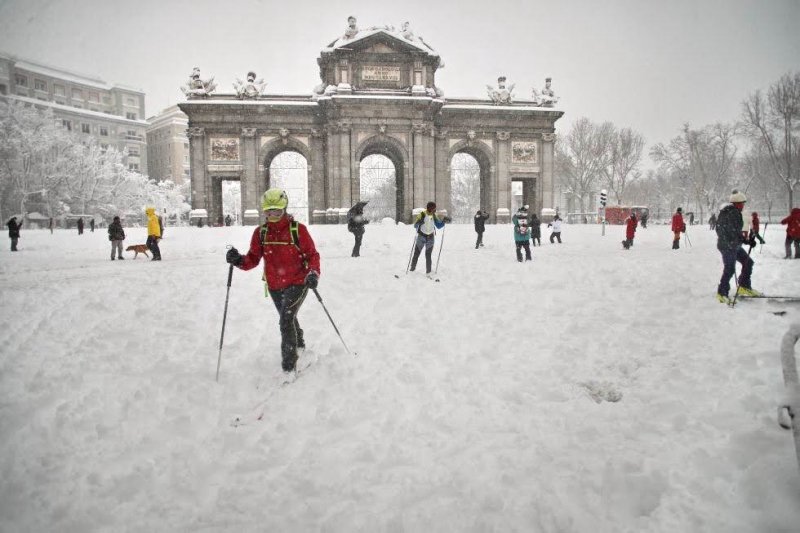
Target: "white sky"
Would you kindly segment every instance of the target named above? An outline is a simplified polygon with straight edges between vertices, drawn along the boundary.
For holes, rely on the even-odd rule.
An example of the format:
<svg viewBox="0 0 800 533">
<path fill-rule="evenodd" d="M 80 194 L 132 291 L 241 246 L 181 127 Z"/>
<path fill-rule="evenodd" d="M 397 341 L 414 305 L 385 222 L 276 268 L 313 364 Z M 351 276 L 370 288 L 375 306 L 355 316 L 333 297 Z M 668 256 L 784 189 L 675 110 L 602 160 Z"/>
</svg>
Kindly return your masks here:
<svg viewBox="0 0 800 533">
<path fill-rule="evenodd" d="M 179 89 L 195 65 L 200 67 L 203 77 L 214 75 L 222 92 L 233 92 L 232 83 L 252 69 L 267 81 L 269 93 L 308 93 L 320 81 L 316 61 L 320 50 L 343 33 L 348 15 L 356 15 L 359 27 L 410 22 L 413 31 L 439 52 L 447 66 L 437 73 L 437 83 L 448 96 L 485 97 L 485 87 L 503 74 L 515 85 L 518 98 L 529 98 L 532 85 L 541 88 L 546 76 L 553 76 L 553 86 L 567 115 L 557 124 L 562 130 L 583 115 L 594 121 L 610 120 L 620 127 L 632 127 L 643 134 L 650 145 L 673 137 L 685 121 L 695 126 L 737 119 L 745 95 L 777 80 L 782 74 L 800 69 L 800 0 L 662 0 L 565 0 L 550 3 L 537 0 L 364 2 L 347 0 L 332 2 L 249 0 L 145 0 L 122 2 L 115 0 L 0 0 L 0 51 L 84 73 L 99 75 L 104 81 L 138 87 L 145 91 L 147 117 L 184 99 Z"/>
</svg>

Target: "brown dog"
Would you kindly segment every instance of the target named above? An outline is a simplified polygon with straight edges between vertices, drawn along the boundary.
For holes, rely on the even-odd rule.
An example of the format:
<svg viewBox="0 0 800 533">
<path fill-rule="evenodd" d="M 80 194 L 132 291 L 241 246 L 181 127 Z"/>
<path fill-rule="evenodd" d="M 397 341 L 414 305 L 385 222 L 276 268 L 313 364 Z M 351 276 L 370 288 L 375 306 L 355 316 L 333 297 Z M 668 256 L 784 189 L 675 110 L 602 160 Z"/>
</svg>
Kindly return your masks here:
<svg viewBox="0 0 800 533">
<path fill-rule="evenodd" d="M 135 260 L 139 253 L 143 253 L 147 257 L 149 258 L 147 245 L 143 244 L 139 244 L 135 245 L 127 246 L 126 251 L 130 252 L 131 251 L 135 252 L 134 260 Z"/>
</svg>

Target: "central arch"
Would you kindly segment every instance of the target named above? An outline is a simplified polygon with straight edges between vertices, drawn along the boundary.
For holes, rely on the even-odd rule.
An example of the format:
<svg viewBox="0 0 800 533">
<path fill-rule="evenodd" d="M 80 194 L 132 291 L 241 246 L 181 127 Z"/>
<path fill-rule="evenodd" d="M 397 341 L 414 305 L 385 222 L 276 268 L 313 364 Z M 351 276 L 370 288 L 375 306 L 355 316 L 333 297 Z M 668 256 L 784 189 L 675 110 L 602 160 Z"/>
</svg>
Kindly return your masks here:
<svg viewBox="0 0 800 533">
<path fill-rule="evenodd" d="M 406 204 L 405 193 L 407 176 L 406 170 L 408 158 L 407 151 L 398 140 L 388 135 L 382 134 L 367 139 L 361 143 L 355 153 L 355 160 L 358 170 L 354 185 L 353 197 L 360 200 L 361 182 L 361 162 L 366 158 L 373 155 L 381 155 L 387 158 L 395 168 L 395 212 L 394 217 L 396 221 L 404 221 L 410 217 L 411 206 Z"/>
<path fill-rule="evenodd" d="M 448 174 L 452 174 L 453 160 L 457 154 L 466 154 L 472 157 L 477 162 L 479 169 L 480 209 L 485 210 L 489 213 L 491 222 L 496 222 L 496 211 L 498 207 L 492 177 L 494 170 L 494 154 L 482 143 L 478 143 L 471 141 L 461 141 L 453 146 L 450 150 L 448 160 Z"/>
<path fill-rule="evenodd" d="M 263 163 L 263 191 L 256 191 L 258 199 L 263 192 L 272 187 L 280 187 L 286 189 L 289 200 L 290 211 L 298 221 L 309 223 L 309 178 L 311 170 L 310 161 L 310 153 L 306 145 L 290 137 L 285 139 L 275 140 L 262 146 L 258 157 Z M 281 182 L 288 177 L 294 187 Z M 299 182 L 291 175 L 303 174 Z M 281 163 L 278 167 L 274 166 L 277 161 Z M 286 157 L 294 154 L 294 157 Z"/>
</svg>

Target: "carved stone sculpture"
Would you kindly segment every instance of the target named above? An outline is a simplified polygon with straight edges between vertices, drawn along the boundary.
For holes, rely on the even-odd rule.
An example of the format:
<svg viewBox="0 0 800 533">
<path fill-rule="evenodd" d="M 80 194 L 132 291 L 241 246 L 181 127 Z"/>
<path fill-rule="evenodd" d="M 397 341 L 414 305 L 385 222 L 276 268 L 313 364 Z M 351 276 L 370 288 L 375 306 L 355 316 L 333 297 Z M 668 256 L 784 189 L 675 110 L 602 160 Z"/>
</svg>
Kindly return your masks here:
<svg viewBox="0 0 800 533">
<path fill-rule="evenodd" d="M 238 97 L 241 99 L 247 98 L 252 99 L 258 98 L 262 93 L 266 85 L 263 79 L 256 79 L 256 72 L 250 71 L 247 75 L 246 81 L 237 78 L 235 83 L 233 85 Z"/>
<path fill-rule="evenodd" d="M 214 77 L 204 80 L 200 79 L 200 71 L 198 67 L 195 67 L 192 72 L 186 85 L 181 87 L 182 92 L 184 93 L 187 99 L 207 97 L 216 89 L 216 84 L 214 81 Z"/>
<path fill-rule="evenodd" d="M 557 103 L 559 99 L 555 94 L 551 87 L 552 78 L 546 78 L 545 87 L 541 90 L 540 99 L 540 105 L 544 107 L 553 107 L 555 103 Z"/>
<path fill-rule="evenodd" d="M 495 88 L 487 84 L 487 94 L 494 104 L 498 105 L 511 104 L 513 101 L 513 90 L 516 84 L 512 84 L 506 89 L 506 76 L 502 76 L 498 78 L 498 86 Z"/>
<path fill-rule="evenodd" d="M 350 16 L 347 20 L 348 20 L 348 27 L 344 34 L 344 39 L 352 39 L 358 34 L 359 30 L 356 25 L 357 21 L 354 16 Z"/>
</svg>

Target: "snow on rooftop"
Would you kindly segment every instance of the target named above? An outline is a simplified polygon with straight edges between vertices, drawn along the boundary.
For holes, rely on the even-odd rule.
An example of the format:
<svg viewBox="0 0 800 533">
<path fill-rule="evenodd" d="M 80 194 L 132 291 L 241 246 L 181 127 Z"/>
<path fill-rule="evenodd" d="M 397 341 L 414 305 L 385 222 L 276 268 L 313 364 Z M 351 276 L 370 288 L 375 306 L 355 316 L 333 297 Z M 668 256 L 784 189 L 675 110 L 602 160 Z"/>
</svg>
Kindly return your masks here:
<svg viewBox="0 0 800 533">
<path fill-rule="evenodd" d="M 406 39 L 400 30 L 396 30 L 385 28 L 372 28 L 364 30 L 360 30 L 353 38 L 346 38 L 342 36 L 335 40 L 322 51 L 331 51 L 348 47 L 354 43 L 376 34 L 382 33 L 395 39 L 412 46 L 430 55 L 438 57 L 439 54 L 420 38 L 416 37 L 412 40 Z"/>
<path fill-rule="evenodd" d="M 58 68 L 23 60 L 15 61 L 15 67 L 22 70 L 47 76 L 78 84 L 89 86 L 100 89 L 109 91 L 116 88 L 144 94 L 141 89 L 134 88 L 117 84 L 113 85 L 107 83 L 99 77 L 72 72 Z"/>
<path fill-rule="evenodd" d="M 95 111 L 59 104 L 55 102 L 42 100 L 12 94 L 8 94 L 6 98 L 18 100 L 40 106 L 46 106 L 58 110 L 100 119 L 110 121 L 114 121 L 132 125 L 143 126 L 147 126 L 146 120 L 132 120 L 122 116 Z"/>
</svg>

